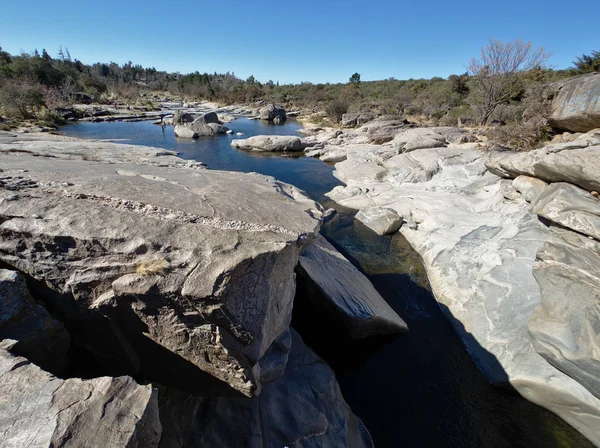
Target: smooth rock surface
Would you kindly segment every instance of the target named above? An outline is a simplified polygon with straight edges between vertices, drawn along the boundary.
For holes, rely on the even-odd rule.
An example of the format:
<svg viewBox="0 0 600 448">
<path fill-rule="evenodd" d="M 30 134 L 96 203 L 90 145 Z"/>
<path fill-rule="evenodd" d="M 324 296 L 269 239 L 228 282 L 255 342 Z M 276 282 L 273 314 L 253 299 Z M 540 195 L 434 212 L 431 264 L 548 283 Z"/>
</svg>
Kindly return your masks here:
<svg viewBox="0 0 600 448">
<path fill-rule="evenodd" d="M 305 148 L 300 138 L 294 136 L 260 135 L 247 138 L 248 139 L 236 139 L 231 142 L 231 146 L 237 149 L 250 151 L 265 152 L 300 151 L 301 151 Z"/>
<path fill-rule="evenodd" d="M 600 400 L 575 380 L 547 362 L 532 346 L 528 330 L 529 317 L 540 301 L 540 291 L 532 273 L 536 252 L 542 243 L 559 238 L 531 212 L 531 206 L 519 195 L 513 200 L 505 198 L 506 187 L 513 191 L 512 185 L 486 170 L 487 155 L 471 144 L 453 145 L 448 147 L 415 150 L 398 159 L 394 148 L 365 149 L 360 157 L 358 149 L 349 155 L 348 161 L 336 164 L 336 172 L 341 164 L 345 187 L 338 186 L 327 195 L 343 206 L 359 209 L 371 205 L 393 209 L 409 223 L 399 230 L 422 258 L 435 296 L 481 371 L 494 384 L 510 383 L 524 397 L 556 413 L 580 431 L 595 444 L 600 444 Z M 582 179 L 582 171 L 587 178 L 597 183 L 597 174 L 588 169 L 594 150 L 586 147 L 588 158 L 581 153 L 577 170 L 555 170 L 558 175 Z M 388 172 L 377 177 L 362 175 L 363 170 L 371 170 L 374 163 L 383 165 Z M 356 164 L 351 172 L 343 166 L 351 160 Z M 505 160 L 522 154 L 503 153 Z M 566 157 L 578 149 L 566 150 Z M 542 153 L 551 154 L 547 146 Z"/>
<path fill-rule="evenodd" d="M 288 364 L 282 377 L 276 381 L 266 383 L 260 396 L 248 399 L 189 397 L 172 390 L 161 391 L 159 397 L 163 419 L 163 435 L 160 448 L 176 448 L 187 446 L 226 447 L 257 447 L 272 448 L 293 447 L 339 447 L 360 448 L 373 446 L 370 435 L 360 420 L 353 414 L 343 398 L 333 371 L 305 345 L 299 335 L 293 330 Z"/>
<path fill-rule="evenodd" d="M 3 448 L 92 447 L 152 448 L 158 446 L 162 430 L 159 415 L 157 392 L 150 386 L 140 386 L 128 377 L 109 378 L 105 377 L 87 380 L 75 379 L 62 380 L 53 376 L 21 357 L 15 357 L 0 347 L 0 444 Z"/>
<path fill-rule="evenodd" d="M 183 125 L 177 124 L 174 128 L 174 132 L 176 137 L 183 138 L 192 138 L 194 139 L 199 137 L 198 133 L 188 127 Z"/>
<path fill-rule="evenodd" d="M 525 175 L 543 180 L 547 182 L 568 182 L 590 191 L 600 191 L 600 179 L 597 175 L 600 171 L 600 130 L 583 135 L 571 142 L 566 143 L 550 144 L 542 148 L 527 152 L 491 151 L 485 164 L 491 172 L 500 176 L 514 178 L 520 175 Z"/>
<path fill-rule="evenodd" d="M 534 202 L 543 191 L 547 188 L 548 184 L 540 179 L 522 175 L 515 178 L 512 183 L 513 188 L 521 193 L 526 201 L 530 203 Z"/>
<path fill-rule="evenodd" d="M 595 128 L 600 128 L 600 74 L 596 73 L 591 73 L 570 78 L 566 80 L 554 84 L 553 86 L 557 92 L 553 100 L 552 105 L 553 110 L 549 120 L 550 125 L 557 128 L 569 131 L 578 132 L 586 132 Z"/>
<path fill-rule="evenodd" d="M 0 145 L 0 260 L 44 283 L 57 297 L 54 304 L 78 326 L 80 337 L 98 353 L 100 366 L 120 366 L 116 373 L 141 374 L 150 379 L 184 387 L 208 386 L 209 374 L 248 396 L 260 390 L 260 360 L 274 341 L 288 328 L 295 291 L 295 268 L 300 249 L 312 239 L 320 224 L 321 207 L 295 188 L 261 175 L 190 169 L 186 162 L 171 155 L 150 158 L 150 149 L 134 146 L 122 148 L 101 142 L 70 145 L 59 142 L 26 142 Z M 129 160 L 121 163 L 121 150 Z M 27 150 L 14 153 L 13 147 Z M 92 154 L 95 161 L 85 160 Z"/>
<path fill-rule="evenodd" d="M 67 352 L 70 346 L 70 337 L 63 324 L 51 316 L 46 309 L 35 303 L 29 292 L 23 275 L 19 272 L 0 269 L 0 340 L 7 339 L 15 341 L 10 350 L 16 355 L 25 357 L 39 366 L 56 374 L 62 373 L 67 363 Z"/>
<path fill-rule="evenodd" d="M 600 200 L 586 191 L 567 183 L 559 182 L 551 185 L 544 190 L 533 203 L 533 212 L 556 223 L 580 233 L 590 236 L 600 241 Z"/>
<path fill-rule="evenodd" d="M 323 237 L 319 235 L 310 246 L 303 251 L 300 257 L 300 264 L 306 276 L 314 282 L 329 300 L 328 304 L 323 304 L 341 323 L 350 338 L 358 339 L 377 334 L 390 334 L 408 331 L 407 325 L 387 303 L 376 290 L 368 279 L 341 254 Z"/>
<path fill-rule="evenodd" d="M 356 219 L 375 232 L 380 235 L 386 235 L 394 233 L 402 226 L 402 219 L 394 210 L 375 206 L 370 206 L 359 210 L 355 217 Z"/>
<path fill-rule="evenodd" d="M 596 244 L 595 250 L 569 245 L 569 244 L 546 243 L 537 251 L 537 259 L 533 269 L 533 274 L 540 287 L 541 293 L 541 303 L 533 311 L 528 326 L 535 349 L 553 365 L 575 379 L 594 395 L 600 398 L 600 335 L 600 325 L 600 244 Z"/>
</svg>

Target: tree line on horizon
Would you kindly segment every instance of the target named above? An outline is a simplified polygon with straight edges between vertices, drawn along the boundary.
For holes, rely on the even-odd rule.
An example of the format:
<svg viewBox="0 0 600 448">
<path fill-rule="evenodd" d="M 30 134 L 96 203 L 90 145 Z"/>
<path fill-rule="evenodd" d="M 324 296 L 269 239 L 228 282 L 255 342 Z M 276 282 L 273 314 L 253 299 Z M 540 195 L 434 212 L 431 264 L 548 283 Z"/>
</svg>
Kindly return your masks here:
<svg viewBox="0 0 600 448">
<path fill-rule="evenodd" d="M 466 73 L 428 79 L 361 81 L 359 73 L 354 73 L 347 83 L 303 83 L 281 85 L 272 81 L 261 83 L 252 76 L 244 80 L 231 73 L 169 73 L 129 62 L 125 64 L 105 63 L 85 64 L 70 55 L 68 49 L 60 47 L 56 57 L 51 57 L 46 50 L 12 55 L 0 48 L 0 114 L 13 119 L 59 119 L 52 111 L 88 99 L 95 102 L 109 104 L 124 102 L 140 107 L 151 107 L 154 102 L 169 99 L 185 101 L 206 100 L 227 104 L 263 101 L 281 104 L 292 109 L 302 109 L 333 123 L 339 122 L 343 114 L 350 112 L 370 112 L 376 115 L 402 115 L 418 116 L 434 123 L 449 125 L 468 122 L 487 124 L 492 122 L 511 123 L 521 122 L 526 109 L 541 108 L 544 84 L 578 74 L 600 71 L 600 51 L 578 57 L 571 68 L 559 70 L 544 67 L 548 56 L 543 48 L 533 48 L 528 41 L 503 42 L 491 39 L 479 57 L 471 59 Z M 489 95 L 499 88 L 502 93 L 490 100 Z M 501 86 L 497 85 L 500 78 L 505 83 Z M 497 76 L 504 70 L 504 77 Z"/>
</svg>

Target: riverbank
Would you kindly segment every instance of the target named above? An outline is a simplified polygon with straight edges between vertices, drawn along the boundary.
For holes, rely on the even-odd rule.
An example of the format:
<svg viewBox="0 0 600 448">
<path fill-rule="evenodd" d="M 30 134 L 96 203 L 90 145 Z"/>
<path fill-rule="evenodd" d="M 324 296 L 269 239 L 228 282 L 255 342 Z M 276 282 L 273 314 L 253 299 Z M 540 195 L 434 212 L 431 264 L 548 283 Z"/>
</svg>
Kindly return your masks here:
<svg viewBox="0 0 600 448">
<path fill-rule="evenodd" d="M 569 143 L 557 143 L 529 153 L 512 153 L 508 151 L 484 151 L 477 137 L 456 128 L 410 128 L 405 124 L 375 120 L 355 130 L 319 131 L 309 139 L 314 146 L 307 154 L 336 163 L 334 175 L 347 185 L 334 188 L 327 196 L 339 204 L 360 211 L 364 223 L 376 230 L 385 209 L 404 222 L 399 231 L 422 257 L 436 298 L 482 372 L 494 385 L 510 384 L 524 397 L 557 413 L 596 444 L 600 444 L 600 404 L 597 386 L 586 378 L 595 373 L 597 334 L 586 332 L 598 323 L 592 310 L 597 306 L 595 292 L 582 289 L 578 263 L 546 254 L 552 250 L 592 257 L 583 275 L 598 279 L 600 266 L 597 262 L 600 246 L 596 235 L 600 211 L 594 178 L 600 152 L 600 131 L 574 136 Z M 569 303 L 555 289 L 562 291 L 578 290 Z M 388 143 L 378 144 L 375 140 L 388 133 Z"/>
</svg>

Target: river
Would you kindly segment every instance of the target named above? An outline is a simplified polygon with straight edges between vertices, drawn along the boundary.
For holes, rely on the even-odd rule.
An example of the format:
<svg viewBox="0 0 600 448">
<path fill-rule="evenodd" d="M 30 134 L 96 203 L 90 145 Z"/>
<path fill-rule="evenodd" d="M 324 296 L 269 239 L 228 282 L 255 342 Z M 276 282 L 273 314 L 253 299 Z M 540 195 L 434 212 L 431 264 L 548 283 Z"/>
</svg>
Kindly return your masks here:
<svg viewBox="0 0 600 448">
<path fill-rule="evenodd" d="M 470 357 L 430 291 L 425 271 L 419 257 L 400 234 L 381 238 L 353 219 L 355 213 L 328 200 L 324 194 L 340 183 L 332 174 L 333 167 L 318 160 L 301 156 L 248 153 L 231 148 L 230 143 L 235 136 L 206 137 L 194 141 L 175 138 L 172 127 L 163 128 L 148 122 L 73 123 L 62 129 L 62 134 L 79 138 L 121 140 L 125 143 L 158 147 L 179 151 L 180 157 L 204 162 L 212 169 L 262 173 L 295 185 L 328 208 L 334 208 L 339 212 L 321 228 L 323 235 L 368 276 L 380 293 L 407 323 L 411 331 L 398 336 L 372 337 L 362 341 L 350 341 L 331 330 L 327 320 L 312 310 L 306 296 L 316 292 L 299 278 L 293 324 L 308 344 L 334 369 L 344 396 L 353 410 L 363 421 L 373 436 L 376 447 L 544 447 L 593 447 L 586 439 L 565 422 L 550 412 L 523 399 L 514 391 L 489 385 Z M 301 126 L 292 119 L 283 125 L 270 125 L 256 120 L 238 119 L 227 126 L 246 137 L 262 134 L 295 135 Z"/>
</svg>

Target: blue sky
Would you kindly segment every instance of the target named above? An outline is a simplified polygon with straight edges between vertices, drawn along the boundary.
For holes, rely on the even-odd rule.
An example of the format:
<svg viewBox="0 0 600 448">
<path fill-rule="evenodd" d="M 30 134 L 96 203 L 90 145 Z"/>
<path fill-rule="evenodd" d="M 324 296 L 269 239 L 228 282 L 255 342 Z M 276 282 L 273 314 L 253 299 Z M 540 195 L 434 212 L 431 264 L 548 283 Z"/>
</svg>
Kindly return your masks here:
<svg viewBox="0 0 600 448">
<path fill-rule="evenodd" d="M 0 46 L 11 53 L 46 48 L 54 57 L 60 45 L 68 48 L 72 56 L 86 63 L 111 61 L 122 63 L 129 61 L 161 70 L 186 72 L 233 72 L 244 79 L 252 74 L 260 81 L 299 82 L 346 82 L 352 73 L 359 72 L 363 80 L 444 77 L 454 73 L 463 73 L 468 62 L 490 38 L 509 40 L 520 38 L 555 53 L 549 63 L 556 68 L 568 68 L 576 56 L 600 49 L 600 1 L 519 0 L 485 1 L 459 0 L 408 2 L 386 0 L 372 1 L 311 0 L 298 2 L 263 0 L 182 1 L 178 0 L 118 0 L 58 2 L 28 0 L 26 4 L 3 0 L 0 9 Z"/>
</svg>

